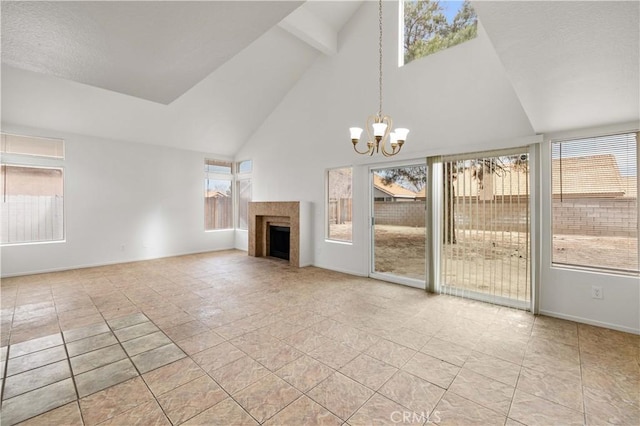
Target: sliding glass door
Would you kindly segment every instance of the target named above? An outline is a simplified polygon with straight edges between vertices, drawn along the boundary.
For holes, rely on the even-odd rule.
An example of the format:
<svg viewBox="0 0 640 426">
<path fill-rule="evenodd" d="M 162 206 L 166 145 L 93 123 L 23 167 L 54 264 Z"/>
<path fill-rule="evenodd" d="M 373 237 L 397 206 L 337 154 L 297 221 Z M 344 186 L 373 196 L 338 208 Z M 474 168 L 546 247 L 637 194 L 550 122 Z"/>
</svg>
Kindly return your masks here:
<svg viewBox="0 0 640 426">
<path fill-rule="evenodd" d="M 441 167 L 442 179 L 440 249 L 439 270 L 439 292 L 468 297 L 516 307 L 529 308 L 531 298 L 530 203 L 529 156 L 526 148 L 517 150 L 442 158 Z"/>
<path fill-rule="evenodd" d="M 377 168 L 371 170 L 372 223 L 372 252 L 371 273 L 372 277 L 420 288 L 425 288 L 426 276 L 426 220 L 425 216 L 426 196 L 426 163 L 420 163 L 395 167 Z"/>
</svg>

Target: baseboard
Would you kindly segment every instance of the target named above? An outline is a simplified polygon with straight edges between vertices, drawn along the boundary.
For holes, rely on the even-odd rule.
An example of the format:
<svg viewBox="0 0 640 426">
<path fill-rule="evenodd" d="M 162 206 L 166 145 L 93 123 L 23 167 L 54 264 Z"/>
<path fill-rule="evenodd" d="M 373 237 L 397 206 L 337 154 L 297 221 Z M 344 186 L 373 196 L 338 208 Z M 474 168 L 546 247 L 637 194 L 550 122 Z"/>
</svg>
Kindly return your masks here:
<svg viewBox="0 0 640 426">
<path fill-rule="evenodd" d="M 358 272 L 344 269 L 325 266 L 324 266 L 320 264 L 314 264 L 308 266 L 314 266 L 319 268 L 350 275 L 352 275 L 360 277 L 368 277 L 368 274 L 365 274 Z"/>
<path fill-rule="evenodd" d="M 13 274 L 0 275 L 0 278 L 8 278 L 21 276 L 42 274 L 47 273 L 60 272 L 78 269 L 83 269 L 121 264 L 132 263 L 160 259 L 198 254 L 226 251 L 243 251 L 232 248 L 223 248 L 225 249 L 206 250 L 202 250 L 187 252 L 183 252 L 174 254 L 170 254 L 154 257 L 142 257 L 130 259 L 88 264 L 84 264 L 54 268 L 44 269 L 26 272 L 13 273 Z"/>
<path fill-rule="evenodd" d="M 589 319 L 555 312 L 540 310 L 539 314 L 551 317 L 568 320 L 580 323 L 601 327 L 615 330 L 633 334 L 640 335 L 640 328 L 633 328 L 605 322 L 593 320 Z"/>
</svg>

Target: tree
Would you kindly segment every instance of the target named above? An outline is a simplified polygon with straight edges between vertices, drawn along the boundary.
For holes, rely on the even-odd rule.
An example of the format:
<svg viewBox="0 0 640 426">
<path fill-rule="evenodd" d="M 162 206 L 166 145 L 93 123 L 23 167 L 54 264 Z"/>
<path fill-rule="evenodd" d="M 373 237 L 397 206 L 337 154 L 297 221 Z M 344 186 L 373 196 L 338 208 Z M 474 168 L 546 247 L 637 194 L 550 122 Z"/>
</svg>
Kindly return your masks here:
<svg viewBox="0 0 640 426">
<path fill-rule="evenodd" d="M 463 161 L 443 162 L 443 191 L 446 213 L 443 240 L 445 244 L 457 244 L 455 220 L 455 193 L 453 184 L 459 176 L 469 170 L 472 177 L 478 181 L 479 187 L 483 187 L 484 179 L 488 176 L 496 175 L 500 176 L 513 170 L 524 169 L 528 166 L 528 155 L 509 156 L 471 159 Z M 426 166 L 411 166 L 385 170 L 382 176 L 382 183 L 386 185 L 393 183 L 399 184 L 405 187 L 410 187 L 417 192 L 426 186 L 427 177 Z"/>
<path fill-rule="evenodd" d="M 388 185 L 392 183 L 398 184 L 408 189 L 418 192 L 426 185 L 426 166 L 407 166 L 409 167 L 404 167 L 392 169 L 387 169 L 381 175 L 383 185 Z"/>
<path fill-rule="evenodd" d="M 405 28 L 404 35 L 405 63 L 433 52 L 425 53 L 433 48 L 430 44 L 437 44 L 435 38 L 444 32 L 448 26 L 442 7 L 438 0 L 428 1 L 421 0 L 415 1 L 405 2 L 404 9 L 404 20 Z"/>
<path fill-rule="evenodd" d="M 344 201 L 352 198 L 352 168 L 342 168 L 340 169 L 334 169 L 329 171 L 329 199 L 335 201 L 336 205 L 336 224 L 345 224 L 347 212 L 343 208 Z"/>
<path fill-rule="evenodd" d="M 404 18 L 405 30 L 404 34 L 405 64 L 416 59 L 456 45 L 476 37 L 477 33 L 477 17 L 474 10 L 468 0 L 465 1 L 450 24 L 447 20 L 439 0 L 418 0 L 416 1 L 404 1 Z"/>
</svg>

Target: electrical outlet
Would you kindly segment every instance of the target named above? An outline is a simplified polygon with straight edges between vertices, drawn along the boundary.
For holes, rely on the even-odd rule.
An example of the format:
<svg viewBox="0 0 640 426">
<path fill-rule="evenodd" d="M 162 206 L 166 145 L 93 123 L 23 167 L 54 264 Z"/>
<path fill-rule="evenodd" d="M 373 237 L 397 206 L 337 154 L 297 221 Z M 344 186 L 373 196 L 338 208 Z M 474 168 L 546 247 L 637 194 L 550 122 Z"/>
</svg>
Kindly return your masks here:
<svg viewBox="0 0 640 426">
<path fill-rule="evenodd" d="M 592 294 L 592 298 L 597 299 L 603 299 L 603 292 L 602 287 L 598 286 L 592 286 L 591 293 Z"/>
</svg>

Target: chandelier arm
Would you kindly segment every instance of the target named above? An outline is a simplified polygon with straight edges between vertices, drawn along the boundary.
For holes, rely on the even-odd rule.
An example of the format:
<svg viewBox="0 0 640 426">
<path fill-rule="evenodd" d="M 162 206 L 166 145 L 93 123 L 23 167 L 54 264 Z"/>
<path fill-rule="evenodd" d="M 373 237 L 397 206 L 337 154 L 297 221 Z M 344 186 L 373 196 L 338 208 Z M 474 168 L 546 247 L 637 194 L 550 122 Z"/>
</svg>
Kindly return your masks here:
<svg viewBox="0 0 640 426">
<path fill-rule="evenodd" d="M 384 135 L 381 141 L 381 151 L 384 156 L 387 157 L 391 156 L 396 154 L 394 152 L 390 152 L 386 150 L 387 141 L 389 141 L 389 135 L 390 135 L 393 124 L 391 117 L 387 116 L 382 117 L 382 121 L 386 123 L 387 127 Z"/>
<path fill-rule="evenodd" d="M 372 152 L 372 147 L 368 142 L 367 145 L 368 149 L 365 151 L 359 151 L 357 147 L 358 142 L 353 143 L 353 145 L 354 150 L 357 152 L 357 153 L 362 155 L 369 154 Z"/>
<path fill-rule="evenodd" d="M 401 148 L 401 147 L 399 144 L 397 150 L 393 150 L 392 152 L 387 152 L 384 148 L 382 152 L 385 157 L 390 157 L 394 156 L 400 152 Z"/>
<path fill-rule="evenodd" d="M 376 116 L 371 115 L 367 117 L 366 124 L 366 129 L 368 140 L 368 141 L 372 142 L 375 141 L 374 135 L 371 134 L 371 130 L 373 127 L 373 123 L 377 122 L 376 121 Z"/>
</svg>

